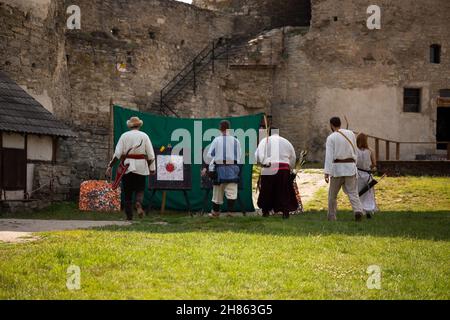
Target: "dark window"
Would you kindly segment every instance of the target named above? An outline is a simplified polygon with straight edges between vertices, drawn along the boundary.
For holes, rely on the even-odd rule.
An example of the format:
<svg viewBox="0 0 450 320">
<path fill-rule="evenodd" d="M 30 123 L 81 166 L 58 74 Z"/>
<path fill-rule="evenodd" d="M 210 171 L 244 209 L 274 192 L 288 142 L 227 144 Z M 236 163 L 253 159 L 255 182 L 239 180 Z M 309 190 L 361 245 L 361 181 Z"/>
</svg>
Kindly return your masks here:
<svg viewBox="0 0 450 320">
<path fill-rule="evenodd" d="M 26 169 L 27 171 L 26 162 L 26 150 L 22 149 L 16 149 L 2 148 L 0 154 L 1 158 L 1 180 L 2 178 L 1 184 L 2 188 L 6 190 L 22 190 L 26 189 Z"/>
<path fill-rule="evenodd" d="M 449 98 L 450 98 L 450 89 L 441 89 L 439 92 L 440 97 Z"/>
<path fill-rule="evenodd" d="M 434 44 L 430 46 L 430 62 L 436 64 L 440 64 L 441 60 L 441 46 L 438 44 Z"/>
<path fill-rule="evenodd" d="M 404 91 L 404 112 L 415 112 L 417 113 L 421 111 L 421 89 L 419 88 L 405 88 Z"/>
</svg>

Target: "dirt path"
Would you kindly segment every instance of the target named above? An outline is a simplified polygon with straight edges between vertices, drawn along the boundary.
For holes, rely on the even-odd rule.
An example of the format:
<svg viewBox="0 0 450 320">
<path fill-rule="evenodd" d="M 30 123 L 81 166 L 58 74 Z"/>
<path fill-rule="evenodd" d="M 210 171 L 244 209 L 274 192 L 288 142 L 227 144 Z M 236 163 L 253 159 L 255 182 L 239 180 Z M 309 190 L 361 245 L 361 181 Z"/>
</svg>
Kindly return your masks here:
<svg viewBox="0 0 450 320">
<path fill-rule="evenodd" d="M 300 174 L 297 181 L 302 199 L 304 205 L 308 203 L 314 196 L 318 190 L 327 186 L 327 185 L 324 179 L 323 170 L 319 169 L 309 169 L 305 172 Z"/>
<path fill-rule="evenodd" d="M 12 243 L 18 243 L 36 240 L 40 238 L 32 233 L 37 232 L 60 231 L 68 230 L 85 229 L 96 227 L 110 226 L 114 225 L 119 226 L 127 226 L 131 224 L 129 222 L 113 221 L 87 221 L 45 220 L 11 219 L 0 219 L 0 241 Z"/>
</svg>

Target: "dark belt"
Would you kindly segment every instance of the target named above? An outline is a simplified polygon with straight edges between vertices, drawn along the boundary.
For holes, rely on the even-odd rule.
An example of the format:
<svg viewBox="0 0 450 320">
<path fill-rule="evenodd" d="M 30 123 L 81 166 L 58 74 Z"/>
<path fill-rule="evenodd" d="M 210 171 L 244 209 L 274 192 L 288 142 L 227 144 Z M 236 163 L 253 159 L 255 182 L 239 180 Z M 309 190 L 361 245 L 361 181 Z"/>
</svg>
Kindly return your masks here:
<svg viewBox="0 0 450 320">
<path fill-rule="evenodd" d="M 338 159 L 334 160 L 334 163 L 355 163 L 355 160 L 353 158 L 349 158 L 347 159 Z"/>
<path fill-rule="evenodd" d="M 126 159 L 144 160 L 146 159 L 146 155 L 142 154 L 136 154 L 138 155 L 130 154 L 126 156 Z"/>
</svg>

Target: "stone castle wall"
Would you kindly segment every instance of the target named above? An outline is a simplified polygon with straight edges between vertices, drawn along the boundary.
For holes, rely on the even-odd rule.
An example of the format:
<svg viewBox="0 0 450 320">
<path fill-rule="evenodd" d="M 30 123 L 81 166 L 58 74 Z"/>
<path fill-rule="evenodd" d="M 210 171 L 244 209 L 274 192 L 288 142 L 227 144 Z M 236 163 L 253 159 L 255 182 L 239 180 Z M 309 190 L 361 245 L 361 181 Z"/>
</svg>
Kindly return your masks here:
<svg viewBox="0 0 450 320">
<path fill-rule="evenodd" d="M 382 29 L 373 31 L 366 29 L 367 1 L 341 1 L 338 8 L 332 0 L 322 1 L 313 1 L 312 22 L 310 32 L 304 36 L 296 34 L 295 30 L 286 36 L 285 40 L 287 60 L 277 68 L 274 102 L 272 109 L 275 121 L 298 148 L 305 148 L 311 151 L 312 160 L 323 160 L 324 141 L 329 132 L 328 119 L 335 115 L 348 118 L 352 129 L 383 138 L 399 141 L 436 141 L 436 99 L 440 89 L 450 88 L 450 57 L 448 33 L 450 29 L 450 2 L 443 0 L 421 1 L 377 1 L 382 10 Z M 420 113 L 403 113 L 403 87 L 422 87 L 422 109 Z M 417 153 L 435 152 L 435 145 L 417 146 L 402 146 L 401 154 L 403 159 L 413 159 Z M 442 45 L 442 60 L 440 64 L 430 64 L 430 45 L 435 43 Z M 396 153 L 391 149 L 391 155 Z"/>
<path fill-rule="evenodd" d="M 230 13 L 234 15 L 237 27 L 236 32 L 243 28 L 247 29 L 252 28 L 261 29 L 262 26 L 265 29 L 271 29 L 286 26 L 308 26 L 311 18 L 311 0 L 193 0 L 194 5 L 212 10 Z"/>
<path fill-rule="evenodd" d="M 0 47 L 1 69 L 61 120 L 71 126 L 78 135 L 76 139 L 60 140 L 57 155 L 57 165 L 51 169 L 52 175 L 65 177 L 62 183 L 56 183 L 54 193 L 75 194 L 82 180 L 102 178 L 111 153 L 110 136 L 110 102 L 143 111 L 150 102 L 158 97 L 159 90 L 192 58 L 213 39 L 232 33 L 233 20 L 227 16 L 171 0 L 161 1 L 156 0 L 102 1 L 80 0 L 75 3 L 81 8 L 81 30 L 67 30 L 66 21 L 69 16 L 66 12 L 67 6 L 75 4 L 71 1 L 46 0 L 14 1 L 10 0 L 0 0 Z M 48 177 L 50 168 L 39 165 L 36 169 L 36 177 Z M 36 181 L 36 187 L 47 184 L 43 178 Z"/>
<path fill-rule="evenodd" d="M 449 68 L 450 62 L 449 41 L 450 2 L 443 0 L 418 1 L 402 0 L 395 1 L 379 0 L 377 4 L 382 8 L 382 30 L 369 31 L 366 26 L 368 2 L 361 0 L 341 0 L 337 6 L 335 0 L 312 0 L 312 24 L 306 35 L 304 28 L 283 28 L 267 33 L 261 44 L 263 55 L 256 60 L 253 50 L 245 51 L 228 68 L 223 61 L 217 62 L 215 75 L 208 71 L 201 75 L 196 95 L 186 90 L 172 106 L 183 116 L 194 117 L 238 115 L 265 112 L 273 115 L 273 121 L 294 144 L 297 150 L 306 149 L 310 151 L 310 160 L 323 161 L 324 142 L 328 132 L 328 118 L 334 115 L 347 116 L 353 129 L 389 139 L 403 141 L 431 141 L 435 140 L 436 106 L 434 100 L 440 89 L 450 88 Z M 60 119 L 70 125 L 78 134 L 78 138 L 59 141 L 57 175 L 64 177 L 59 183 L 61 192 L 75 192 L 82 180 L 102 178 L 110 153 L 110 101 L 142 111 L 148 110 L 149 102 L 158 99 L 159 90 L 214 38 L 232 34 L 255 35 L 260 31 L 274 26 L 305 25 L 286 13 L 302 12 L 307 14 L 309 1 L 238 0 L 195 0 L 196 4 L 212 11 L 170 0 L 80 0 L 75 3 L 81 7 L 81 30 L 66 30 L 66 9 L 73 1 L 41 0 L 0 0 L 0 45 L 0 69 L 4 71 Z M 423 95 L 422 112 L 415 114 L 402 112 L 402 91 L 405 86 L 420 87 Z M 430 64 L 429 59 L 429 45 L 437 43 L 442 46 L 442 64 Z M 434 152 L 432 146 L 406 147 L 401 152 L 409 159 L 418 153 Z M 50 172 L 38 168 L 38 176 L 47 177 Z M 268 43 L 271 48 L 271 63 L 267 62 Z"/>
</svg>

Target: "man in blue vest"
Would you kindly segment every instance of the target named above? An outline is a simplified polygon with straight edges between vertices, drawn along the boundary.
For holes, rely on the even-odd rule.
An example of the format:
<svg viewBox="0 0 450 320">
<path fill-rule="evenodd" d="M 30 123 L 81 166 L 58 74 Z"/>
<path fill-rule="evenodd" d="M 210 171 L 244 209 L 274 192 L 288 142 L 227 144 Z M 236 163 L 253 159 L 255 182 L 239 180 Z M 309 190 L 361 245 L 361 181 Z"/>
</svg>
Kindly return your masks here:
<svg viewBox="0 0 450 320">
<path fill-rule="evenodd" d="M 229 121 L 224 120 L 220 124 L 221 135 L 214 139 L 208 152 L 208 158 L 210 161 L 209 168 L 209 172 L 214 174 L 213 199 L 212 197 L 213 207 L 213 211 L 209 216 L 212 218 L 216 218 L 220 217 L 220 210 L 221 206 L 224 202 L 224 195 L 227 199 L 228 209 L 229 215 L 234 210 L 234 206 L 238 196 L 238 187 L 240 176 L 241 152 L 241 146 L 239 141 L 234 137 L 229 135 L 230 125 Z"/>
</svg>

